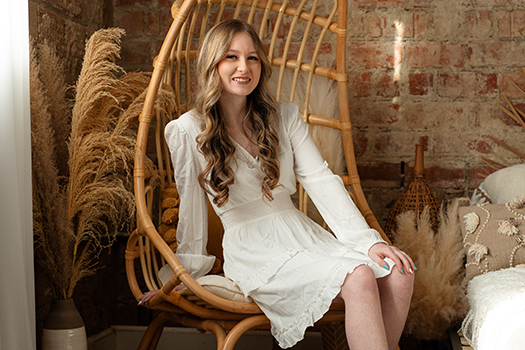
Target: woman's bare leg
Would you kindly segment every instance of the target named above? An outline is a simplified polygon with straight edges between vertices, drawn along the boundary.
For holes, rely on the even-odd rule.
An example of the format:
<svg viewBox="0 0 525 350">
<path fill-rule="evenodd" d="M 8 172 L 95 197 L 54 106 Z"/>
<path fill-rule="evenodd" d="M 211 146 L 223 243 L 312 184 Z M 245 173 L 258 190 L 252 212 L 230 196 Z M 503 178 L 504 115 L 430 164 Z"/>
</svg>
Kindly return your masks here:
<svg viewBox="0 0 525 350">
<path fill-rule="evenodd" d="M 376 279 L 372 270 L 367 265 L 361 265 L 346 277 L 337 299 L 342 299 L 345 303 L 345 328 L 350 349 L 354 350 L 367 349 L 396 349 L 404 327 L 412 295 L 414 276 L 410 274 L 403 275 L 394 269 L 390 275 L 380 279 Z"/>
<path fill-rule="evenodd" d="M 345 329 L 348 342 L 350 349 L 355 350 L 371 349 L 378 350 L 388 350 L 388 341 L 384 324 L 379 289 L 373 272 L 367 265 L 360 265 L 352 273 L 347 276 L 342 286 L 339 296 L 345 302 Z"/>
<path fill-rule="evenodd" d="M 414 279 L 414 275 L 410 273 L 402 274 L 394 269 L 391 274 L 383 278 L 377 279 L 377 283 L 381 301 L 382 313 L 389 349 L 396 349 L 398 343 L 402 334 L 409 309 L 412 295 Z"/>
</svg>

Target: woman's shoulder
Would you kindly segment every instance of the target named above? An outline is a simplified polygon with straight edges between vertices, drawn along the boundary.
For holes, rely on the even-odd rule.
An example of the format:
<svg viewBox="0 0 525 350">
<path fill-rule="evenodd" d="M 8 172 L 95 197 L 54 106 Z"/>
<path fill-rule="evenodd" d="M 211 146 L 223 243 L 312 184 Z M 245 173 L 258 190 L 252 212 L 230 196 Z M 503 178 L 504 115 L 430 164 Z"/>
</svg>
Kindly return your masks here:
<svg viewBox="0 0 525 350">
<path fill-rule="evenodd" d="M 302 118 L 300 115 L 298 107 L 296 103 L 292 102 L 278 102 L 278 122 L 279 126 L 285 130 L 289 130 L 292 124 L 296 123 L 299 117 L 301 120 Z"/>
<path fill-rule="evenodd" d="M 289 117 L 298 113 L 298 107 L 296 103 L 292 102 L 285 102 L 279 101 L 278 104 L 279 114 L 281 118 L 285 118 Z"/>
<path fill-rule="evenodd" d="M 177 132 L 180 133 L 185 133 L 196 137 L 200 132 L 200 121 L 199 114 L 195 110 L 191 110 L 181 115 L 179 118 L 178 118 L 169 122 L 166 126 L 166 134 Z"/>
</svg>

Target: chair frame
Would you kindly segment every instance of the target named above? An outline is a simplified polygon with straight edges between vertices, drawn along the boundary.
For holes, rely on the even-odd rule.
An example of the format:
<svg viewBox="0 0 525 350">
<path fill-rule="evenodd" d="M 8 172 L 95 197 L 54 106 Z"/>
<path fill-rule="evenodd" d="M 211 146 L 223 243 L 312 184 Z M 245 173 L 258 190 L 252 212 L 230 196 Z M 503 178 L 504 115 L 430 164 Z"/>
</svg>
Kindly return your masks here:
<svg viewBox="0 0 525 350">
<path fill-rule="evenodd" d="M 138 349 L 155 349 L 165 324 L 170 321 L 182 325 L 214 333 L 217 339 L 217 349 L 232 349 L 241 335 L 249 329 L 269 329 L 269 320 L 255 303 L 236 302 L 221 298 L 206 290 L 191 278 L 171 249 L 159 234 L 153 219 L 154 201 L 156 186 L 164 187 L 173 182 L 173 172 L 170 165 L 169 152 L 163 138 L 164 125 L 172 118 L 162 114 L 156 107 L 158 91 L 163 84 L 171 84 L 176 92 L 176 112 L 178 116 L 187 110 L 191 101 L 183 99 L 183 90 L 190 99 L 191 83 L 188 78 L 183 85 L 180 78 L 191 74 L 190 60 L 196 57 L 195 43 L 190 40 L 184 42 L 183 37 L 188 33 L 193 34 L 200 19 L 193 10 L 203 10 L 206 14 L 213 8 L 219 7 L 215 22 L 221 19 L 227 6 L 235 6 L 233 17 L 248 15 L 248 24 L 258 19 L 261 23 L 259 34 L 263 36 L 271 19 L 278 28 L 286 15 L 291 18 L 289 34 L 281 39 L 282 57 L 273 57 L 278 45 L 278 31 L 274 30 L 269 48 L 271 64 L 280 68 L 277 95 L 279 99 L 284 69 L 292 69 L 294 73 L 291 97 L 293 101 L 299 71 L 309 74 L 302 114 L 308 124 L 325 126 L 341 131 L 348 175 L 341 176 L 344 184 L 351 187 L 354 201 L 371 227 L 379 231 L 385 240 L 389 241 L 369 207 L 361 187 L 354 152 L 348 100 L 348 78 L 346 67 L 347 15 L 348 5 L 346 0 L 333 0 L 333 7 L 327 17 L 316 15 L 319 0 L 296 0 L 297 7 L 288 6 L 289 0 L 278 3 L 272 0 L 176 0 L 171 9 L 173 21 L 158 55 L 153 62 L 154 69 L 139 122 L 134 170 L 134 178 L 137 218 L 137 228 L 129 237 L 125 256 L 128 281 L 134 297 L 138 300 L 144 293 L 137 279 L 135 260 L 139 259 L 146 286 L 149 290 L 160 289 L 159 293 L 152 298 L 147 307 L 160 312 L 147 329 Z M 334 81 L 337 85 L 339 104 L 340 120 L 309 113 L 310 91 L 314 74 Z M 305 33 L 295 60 L 288 57 L 294 29 L 303 20 L 308 34 L 313 25 L 319 28 L 318 40 L 310 61 L 304 60 L 308 37 Z M 336 68 L 328 68 L 315 64 L 327 31 L 336 35 Z M 157 170 L 153 172 L 146 169 L 147 146 L 152 132 L 156 135 Z M 344 322 L 344 307 L 334 305 L 317 324 L 334 324 Z M 159 264 L 166 262 L 175 272 L 169 282 L 159 288 L 158 277 Z M 307 195 L 300 191 L 300 209 L 306 212 Z M 173 289 L 181 282 L 188 288 L 187 292 L 178 292 Z M 313 3 L 310 11 L 305 10 L 305 3 Z M 201 39 L 207 26 L 203 25 L 199 35 Z M 153 131 L 151 123 L 156 123 Z"/>
</svg>

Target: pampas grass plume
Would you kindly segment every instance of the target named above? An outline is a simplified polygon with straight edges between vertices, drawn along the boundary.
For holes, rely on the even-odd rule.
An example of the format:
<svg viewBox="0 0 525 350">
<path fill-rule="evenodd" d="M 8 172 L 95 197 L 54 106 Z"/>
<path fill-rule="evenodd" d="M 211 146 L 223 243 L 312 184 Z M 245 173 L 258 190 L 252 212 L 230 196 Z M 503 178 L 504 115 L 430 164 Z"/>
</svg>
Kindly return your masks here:
<svg viewBox="0 0 525 350">
<path fill-rule="evenodd" d="M 45 62 L 42 75 L 38 61 L 57 59 L 46 48 L 39 57 L 32 51 L 31 75 L 34 205 L 34 233 L 37 258 L 53 282 L 55 296 L 59 298 L 70 298 L 79 279 L 94 273 L 98 267 L 98 256 L 102 249 L 110 247 L 119 231 L 133 228 L 135 211 L 132 174 L 135 151 L 138 117 L 142 111 L 150 74 L 137 72 L 126 74 L 115 62 L 120 52 L 120 40 L 125 31 L 118 28 L 98 30 L 88 40 L 82 68 L 75 89 L 75 99 L 71 114 L 71 128 L 63 127 L 69 116 L 64 105 L 51 107 L 64 95 L 65 88 L 60 86 L 61 77 L 56 78 L 57 84 L 50 81 L 53 74 L 62 75 L 63 71 L 52 66 L 59 66 L 58 62 Z M 171 116 L 174 109 L 174 95 L 171 89 L 164 86 L 159 90 L 156 108 L 159 114 Z M 57 152 L 58 148 L 67 149 L 69 176 L 67 186 L 60 187 L 61 179 L 56 163 L 56 155 L 65 156 Z M 145 165 L 146 171 L 153 171 L 153 164 L 150 160 Z M 63 130 L 70 130 L 69 143 L 64 139 Z M 48 99 L 45 93 L 58 95 Z"/>
<path fill-rule="evenodd" d="M 420 339 L 433 340 L 446 338 L 446 331 L 452 326 L 460 323 L 467 311 L 467 300 L 465 294 L 465 285 L 463 271 L 463 261 L 464 255 L 459 225 L 458 213 L 459 201 L 457 200 L 450 203 L 446 211 L 442 206 L 440 213 L 440 226 L 437 232 L 432 231 L 428 207 L 418 217 L 411 211 L 400 214 L 397 219 L 397 231 L 395 235 L 396 246 L 408 253 L 412 258 L 418 269 L 415 275 L 414 292 L 405 328 L 405 332 Z"/>
</svg>

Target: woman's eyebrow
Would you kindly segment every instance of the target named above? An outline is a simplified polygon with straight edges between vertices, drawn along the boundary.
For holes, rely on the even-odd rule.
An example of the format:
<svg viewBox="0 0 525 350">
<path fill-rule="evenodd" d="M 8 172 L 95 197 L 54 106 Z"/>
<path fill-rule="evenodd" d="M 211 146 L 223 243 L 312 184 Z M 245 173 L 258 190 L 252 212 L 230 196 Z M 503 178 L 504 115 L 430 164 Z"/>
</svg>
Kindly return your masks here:
<svg viewBox="0 0 525 350">
<path fill-rule="evenodd" d="M 241 51 L 234 49 L 230 49 L 229 48 L 228 53 L 232 52 L 233 53 L 238 53 Z M 257 51 L 255 50 L 248 52 L 249 55 L 250 53 L 250 55 L 254 54 L 258 55 Z"/>
</svg>

